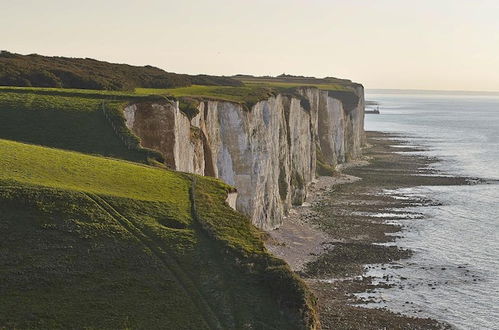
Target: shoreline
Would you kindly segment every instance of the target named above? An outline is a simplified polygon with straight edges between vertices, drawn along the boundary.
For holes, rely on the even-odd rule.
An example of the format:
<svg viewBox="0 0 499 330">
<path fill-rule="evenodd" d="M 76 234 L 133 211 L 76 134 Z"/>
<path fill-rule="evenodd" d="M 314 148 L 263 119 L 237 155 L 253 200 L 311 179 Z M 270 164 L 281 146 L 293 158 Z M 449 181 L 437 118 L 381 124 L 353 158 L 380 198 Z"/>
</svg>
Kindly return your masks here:
<svg viewBox="0 0 499 330">
<path fill-rule="evenodd" d="M 301 276 L 318 299 L 319 313 L 323 329 L 371 329 L 375 328 L 406 329 L 441 329 L 452 328 L 448 324 L 424 317 L 403 315 L 384 308 L 366 308 L 361 306 L 372 301 L 368 294 L 377 288 L 394 286 L 387 274 L 385 281 L 374 284 L 366 272 L 372 264 L 388 264 L 411 257 L 412 251 L 382 244 L 393 243 L 403 229 L 400 224 L 388 223 L 387 218 L 391 216 L 403 221 L 424 220 L 421 215 L 416 214 L 406 219 L 404 209 L 413 206 L 435 206 L 435 201 L 420 197 L 385 194 L 385 190 L 431 185 L 467 185 L 476 183 L 475 179 L 441 174 L 429 166 L 439 159 L 413 154 L 424 149 L 412 146 L 400 140 L 405 136 L 378 132 L 366 132 L 368 144 L 364 151 L 364 160 L 343 166 L 340 173 L 332 177 L 321 177 L 311 185 L 309 196 L 303 206 L 293 208 L 281 227 L 268 233 L 266 244 L 269 251 L 290 264 L 291 268 Z M 356 293 L 363 293 L 367 298 L 359 298 Z"/>
</svg>

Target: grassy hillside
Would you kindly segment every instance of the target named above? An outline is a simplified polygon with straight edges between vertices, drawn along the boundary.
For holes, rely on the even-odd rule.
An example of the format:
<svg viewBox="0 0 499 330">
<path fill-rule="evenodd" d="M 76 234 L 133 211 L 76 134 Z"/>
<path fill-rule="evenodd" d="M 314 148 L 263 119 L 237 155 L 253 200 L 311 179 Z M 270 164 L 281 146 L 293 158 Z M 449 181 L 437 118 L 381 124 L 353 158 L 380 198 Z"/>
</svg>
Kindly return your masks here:
<svg viewBox="0 0 499 330">
<path fill-rule="evenodd" d="M 161 88 L 169 88 L 187 86 L 194 84 L 209 85 L 217 85 L 238 86 L 242 84 L 238 81 L 227 77 L 200 75 L 194 76 L 190 75 L 170 73 L 155 67 L 147 66 L 142 67 L 123 64 L 110 63 L 87 58 L 47 57 L 35 54 L 23 55 L 2 51 L 0 55 L 0 85 L 9 86 L 71 88 L 102 90 L 132 90 L 136 87 Z"/>
<path fill-rule="evenodd" d="M 1 152 L 0 167 L 4 170 L 0 174 L 0 179 L 11 179 L 29 184 L 36 184 L 55 188 L 79 190 L 94 193 L 152 201 L 163 201 L 188 210 L 187 202 L 180 203 L 177 192 L 188 191 L 184 179 L 175 172 L 160 170 L 148 166 L 144 166 L 130 162 L 118 161 L 102 157 L 94 157 L 72 152 L 64 152 L 58 149 L 46 148 L 5 140 L 0 140 L 0 148 Z"/>
<path fill-rule="evenodd" d="M 303 285 L 283 263 L 267 254 L 256 230 L 245 217 L 229 208 L 224 201 L 230 188 L 217 180 L 183 174 L 131 163 L 4 140 L 0 140 L 0 287 L 0 327 L 13 328 L 144 328 L 193 329 L 216 328 L 268 328 L 289 329 L 306 327 L 314 322 L 313 301 Z"/>
<path fill-rule="evenodd" d="M 112 95 L 75 91 L 22 88 L 0 88 L 0 138 L 64 149 L 124 159 L 144 163 L 151 159 L 161 161 L 162 156 L 156 152 L 139 147 L 139 140 L 129 132 L 124 123 L 123 115 L 121 110 L 124 105 L 132 100 L 133 95 L 121 94 Z"/>
</svg>

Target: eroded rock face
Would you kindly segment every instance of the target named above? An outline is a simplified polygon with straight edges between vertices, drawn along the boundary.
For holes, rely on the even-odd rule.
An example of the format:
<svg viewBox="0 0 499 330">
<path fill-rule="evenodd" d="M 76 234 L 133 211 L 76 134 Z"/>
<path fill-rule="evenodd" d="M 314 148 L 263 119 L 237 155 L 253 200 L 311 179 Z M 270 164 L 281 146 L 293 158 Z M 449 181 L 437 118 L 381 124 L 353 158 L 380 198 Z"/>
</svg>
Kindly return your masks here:
<svg viewBox="0 0 499 330">
<path fill-rule="evenodd" d="M 204 156 L 202 143 L 199 139 L 196 129 L 192 127 L 189 119 L 180 111 L 177 103 L 164 102 L 160 104 L 147 102 L 129 105 L 123 109 L 127 127 L 140 138 L 142 146 L 150 148 L 161 152 L 165 158 L 165 164 L 169 167 L 176 170 L 200 174 L 204 174 Z"/>
<path fill-rule="evenodd" d="M 236 187 L 238 192 L 234 207 L 250 217 L 255 225 L 264 229 L 272 229 L 279 226 L 291 205 L 300 205 L 306 198 L 308 185 L 315 179 L 317 151 L 321 152 L 331 166 L 360 157 L 360 152 L 363 141 L 364 100 L 362 87 L 358 87 L 359 103 L 345 111 L 341 101 L 316 88 L 304 88 L 299 91 L 309 104 L 295 97 L 279 95 L 257 103 L 249 112 L 238 104 L 220 101 L 204 101 L 199 104 L 199 114 L 190 120 L 179 110 L 178 103 L 166 102 L 161 104 L 145 103 L 129 105 L 125 110 L 126 125 L 140 138 L 142 146 L 158 150 L 164 154 L 167 165 L 176 170 L 217 177 Z"/>
</svg>

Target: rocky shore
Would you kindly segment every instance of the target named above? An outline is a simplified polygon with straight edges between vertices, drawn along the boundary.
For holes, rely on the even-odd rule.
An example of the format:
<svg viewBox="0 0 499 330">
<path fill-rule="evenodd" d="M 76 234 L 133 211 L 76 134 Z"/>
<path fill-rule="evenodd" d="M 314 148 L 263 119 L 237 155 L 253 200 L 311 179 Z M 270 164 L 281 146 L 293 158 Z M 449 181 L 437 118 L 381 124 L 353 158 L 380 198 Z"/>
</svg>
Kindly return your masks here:
<svg viewBox="0 0 499 330">
<path fill-rule="evenodd" d="M 280 228 L 269 232 L 267 247 L 272 253 L 288 262 L 294 271 L 302 276 L 319 300 L 319 311 L 323 329 L 445 329 L 451 326 L 428 318 L 406 316 L 383 309 L 365 308 L 361 306 L 370 300 L 360 298 L 354 293 L 365 293 L 380 287 L 393 287 L 388 274 L 384 280 L 373 284 L 372 278 L 365 275 L 365 271 L 373 264 L 386 265 L 411 256 L 412 252 L 386 243 L 394 242 L 402 229 L 401 225 L 389 223 L 384 215 L 388 214 L 398 219 L 403 218 L 405 207 L 435 205 L 435 201 L 420 197 L 386 194 L 387 190 L 428 185 L 462 185 L 475 183 L 471 178 L 443 176 L 429 166 L 438 160 L 417 154 L 421 149 L 404 144 L 400 136 L 376 132 L 367 132 L 368 147 L 364 150 L 365 159 L 342 169 L 334 177 L 321 177 L 309 187 L 311 192 L 304 206 L 294 208 Z M 416 214 L 406 220 L 423 220 Z"/>
</svg>

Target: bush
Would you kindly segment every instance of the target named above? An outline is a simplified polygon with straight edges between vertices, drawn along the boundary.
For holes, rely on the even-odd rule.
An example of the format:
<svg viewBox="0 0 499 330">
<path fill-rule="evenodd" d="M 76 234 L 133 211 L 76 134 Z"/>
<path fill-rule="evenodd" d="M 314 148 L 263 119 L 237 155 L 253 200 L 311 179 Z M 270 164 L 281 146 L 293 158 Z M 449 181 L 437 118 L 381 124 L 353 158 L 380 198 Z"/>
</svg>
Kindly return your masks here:
<svg viewBox="0 0 499 330">
<path fill-rule="evenodd" d="M 182 74 L 169 73 L 161 69 L 150 66 L 143 67 L 110 63 L 87 58 L 48 57 L 35 54 L 29 55 L 22 55 L 1 51 L 0 56 L 0 84 L 5 86 L 73 88 L 107 90 L 132 90 L 137 87 L 152 88 L 166 88 L 185 87 L 193 84 L 200 85 L 211 85 L 242 86 L 241 82 L 231 78 L 202 75 L 193 76 Z"/>
</svg>

